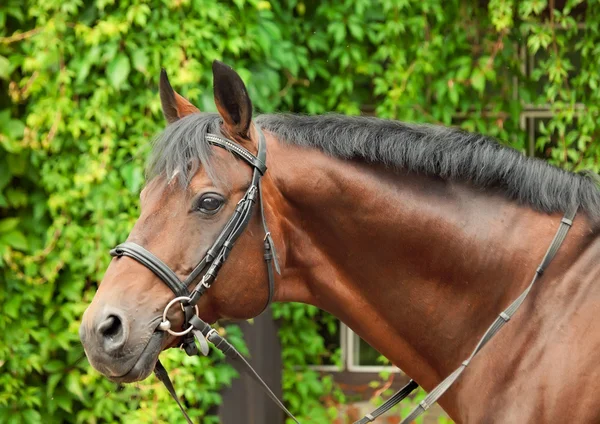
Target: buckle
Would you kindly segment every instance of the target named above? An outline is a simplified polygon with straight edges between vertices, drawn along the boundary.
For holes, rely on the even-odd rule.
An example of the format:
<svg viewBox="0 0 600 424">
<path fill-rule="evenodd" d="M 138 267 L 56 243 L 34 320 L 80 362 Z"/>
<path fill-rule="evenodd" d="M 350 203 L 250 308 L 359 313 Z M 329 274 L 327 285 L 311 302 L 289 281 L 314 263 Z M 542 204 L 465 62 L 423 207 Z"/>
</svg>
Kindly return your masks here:
<svg viewBox="0 0 600 424">
<path fill-rule="evenodd" d="M 212 283 L 207 281 L 210 279 L 205 277 L 207 276 L 205 275 L 204 275 L 200 283 L 198 284 L 208 289 L 210 288 Z M 196 308 L 198 307 L 195 304 Z M 190 300 L 191 302 L 191 299 Z"/>
</svg>

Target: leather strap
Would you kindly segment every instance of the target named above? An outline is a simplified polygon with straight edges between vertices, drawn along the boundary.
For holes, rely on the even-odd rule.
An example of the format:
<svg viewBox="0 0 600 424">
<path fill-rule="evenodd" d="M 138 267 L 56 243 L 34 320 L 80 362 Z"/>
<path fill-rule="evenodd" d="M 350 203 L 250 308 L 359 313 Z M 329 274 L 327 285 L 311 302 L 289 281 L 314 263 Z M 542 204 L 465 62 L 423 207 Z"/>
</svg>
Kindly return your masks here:
<svg viewBox="0 0 600 424">
<path fill-rule="evenodd" d="M 188 424 L 194 424 L 185 410 L 175 390 L 167 371 L 158 359 L 155 367 L 154 372 L 157 377 L 163 384 L 166 388 L 172 397 L 176 402 L 185 418 Z"/>
<path fill-rule="evenodd" d="M 174 272 L 163 262 L 153 254 L 138 244 L 131 242 L 126 242 L 117 246 L 110 251 L 110 255 L 114 257 L 128 256 L 136 260 L 149 269 L 163 281 L 174 292 L 176 296 L 182 296 L 187 294 L 187 287 L 182 283 Z"/>
<path fill-rule="evenodd" d="M 274 266 L 277 273 L 281 276 L 281 272 L 275 247 L 275 245 L 270 232 L 268 228 L 267 221 L 265 215 L 265 210 L 263 202 L 262 191 L 262 180 L 259 180 L 258 184 L 259 194 L 259 205 L 261 213 L 261 218 L 265 234 L 265 241 L 267 241 L 269 245 L 269 248 L 272 253 Z"/>
<path fill-rule="evenodd" d="M 267 222 L 265 217 L 262 191 L 261 180 L 258 181 L 259 199 L 259 208 L 261 212 L 261 217 L 263 228 L 265 233 L 264 242 L 264 258 L 267 270 L 268 284 L 268 295 L 266 303 L 261 313 L 265 311 L 272 302 L 274 295 L 274 281 L 273 264 L 276 271 L 279 275 L 281 274 L 274 243 L 267 225 Z"/>
<path fill-rule="evenodd" d="M 258 383 L 263 390 L 271 399 L 275 403 L 296 423 L 299 424 L 299 422 L 272 391 L 267 384 L 233 345 L 232 345 L 208 324 L 195 315 L 190 321 L 190 324 L 203 333 L 207 340 L 223 353 L 230 362 L 238 371 L 251 377 L 254 381 Z"/>
<path fill-rule="evenodd" d="M 246 149 L 236 143 L 213 134 L 206 134 L 205 138 L 209 143 L 223 148 L 233 153 L 240 158 L 246 161 L 263 175 L 267 169 L 265 162 L 265 157 L 261 158 L 259 155 L 255 156 Z M 260 132 L 258 137 L 262 136 L 262 132 Z"/>
<path fill-rule="evenodd" d="M 258 178 L 259 207 L 261 215 L 261 219 L 265 235 L 264 242 L 264 259 L 267 267 L 268 285 L 268 297 L 262 312 L 266 310 L 272 301 L 274 296 L 274 281 L 273 264 L 276 271 L 281 276 L 281 272 L 275 245 L 268 227 L 265 215 L 265 210 L 262 193 L 262 180 Z M 257 128 L 259 139 L 258 157 L 261 161 L 266 162 L 266 141 L 263 132 Z"/>
<path fill-rule="evenodd" d="M 207 256 L 205 256 L 200 262 L 192 271 L 183 283 L 185 286 L 189 288 L 189 287 L 193 282 L 197 280 L 201 273 L 204 271 L 208 264 Z"/>
<path fill-rule="evenodd" d="M 354 424 L 366 424 L 371 422 L 388 411 L 405 398 L 414 390 L 420 386 L 412 380 L 410 380 L 404 387 L 397 392 L 380 406 L 376 409 L 370 413 L 366 414 L 363 418 L 355 422 Z"/>
<path fill-rule="evenodd" d="M 273 255 L 270 244 L 265 237 L 264 246 L 264 258 L 266 265 L 268 277 L 268 296 L 265 307 L 264 306 L 263 311 L 266 310 L 272 301 L 274 294 L 274 280 L 273 269 L 272 265 Z"/>
<path fill-rule="evenodd" d="M 408 424 L 412 422 L 438 400 L 452 385 L 460 376 L 476 355 L 489 341 L 511 318 L 523 303 L 533 286 L 555 256 L 572 225 L 573 220 L 579 207 L 577 205 L 566 212 L 563 218 L 555 236 L 535 273 L 531 282 L 521 295 L 506 309 L 502 312 L 487 330 L 471 354 L 459 367 L 428 394 L 425 398 L 408 416 L 404 418 L 401 424 Z"/>
<path fill-rule="evenodd" d="M 238 372 L 243 373 L 249 376 L 258 384 L 274 403 L 276 403 L 295 423 L 299 424 L 299 422 L 272 391 L 266 383 L 233 345 L 232 345 L 208 324 L 195 315 L 190 319 L 190 323 L 206 337 L 208 341 L 221 351 Z M 188 424 L 193 424 L 174 388 L 168 373 L 160 361 L 157 361 L 154 372 L 157 377 L 163 384 L 176 402 L 185 418 Z"/>
</svg>

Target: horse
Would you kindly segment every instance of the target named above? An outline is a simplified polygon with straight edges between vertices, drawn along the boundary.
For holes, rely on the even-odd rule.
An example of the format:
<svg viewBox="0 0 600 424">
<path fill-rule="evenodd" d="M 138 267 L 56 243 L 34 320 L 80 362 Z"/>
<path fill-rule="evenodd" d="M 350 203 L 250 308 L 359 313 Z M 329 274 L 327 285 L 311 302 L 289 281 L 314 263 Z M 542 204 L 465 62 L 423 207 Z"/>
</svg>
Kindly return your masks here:
<svg viewBox="0 0 600 424">
<path fill-rule="evenodd" d="M 563 170 L 539 159 L 525 156 L 491 138 L 449 127 L 331 114 L 316 116 L 277 114 L 253 116 L 251 100 L 240 76 L 230 67 L 216 60 L 213 64 L 214 100 L 218 113 L 203 113 L 173 89 L 163 71 L 159 89 L 163 113 L 169 125 L 155 141 L 147 167 L 147 183 L 140 195 L 141 213 L 126 241 L 132 246 L 144 246 L 137 258 L 124 247 L 115 254 L 81 322 L 80 337 L 91 365 L 111 380 L 126 383 L 145 379 L 157 365 L 160 351 L 182 345 L 190 319 L 210 324 L 220 319 L 246 320 L 258 316 L 270 301 L 307 303 L 333 314 L 429 392 L 466 361 L 471 363 L 438 402 L 456 423 L 600 423 L 600 260 L 600 191 L 592 177 Z M 497 316 L 527 288 L 529 295 L 507 323 L 470 362 L 466 360 Z M 236 215 L 245 217 L 234 244 L 221 243 L 224 259 L 209 278 L 205 266 L 216 258 L 209 253 Z M 172 299 L 185 278 L 195 298 Z M 565 224 L 571 229 L 561 243 L 552 242 L 555 232 Z M 549 245 L 555 258 L 537 268 Z M 256 203 L 259 191 L 260 212 L 239 205 Z M 562 216 L 571 209 L 576 214 L 573 219 Z M 146 258 L 162 265 L 147 266 Z M 170 280 L 160 272 L 171 269 Z M 530 287 L 532 275 L 540 281 Z"/>
</svg>

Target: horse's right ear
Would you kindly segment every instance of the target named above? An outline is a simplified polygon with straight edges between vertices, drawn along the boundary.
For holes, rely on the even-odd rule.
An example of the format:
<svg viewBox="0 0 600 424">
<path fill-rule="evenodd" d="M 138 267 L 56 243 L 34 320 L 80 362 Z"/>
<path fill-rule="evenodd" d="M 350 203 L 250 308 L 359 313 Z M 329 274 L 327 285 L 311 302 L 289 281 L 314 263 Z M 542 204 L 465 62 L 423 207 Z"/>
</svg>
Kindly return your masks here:
<svg viewBox="0 0 600 424">
<path fill-rule="evenodd" d="M 186 99 L 174 91 L 168 79 L 165 69 L 161 69 L 159 85 L 159 90 L 163 114 L 168 122 L 170 124 L 186 116 L 200 111 Z"/>
</svg>

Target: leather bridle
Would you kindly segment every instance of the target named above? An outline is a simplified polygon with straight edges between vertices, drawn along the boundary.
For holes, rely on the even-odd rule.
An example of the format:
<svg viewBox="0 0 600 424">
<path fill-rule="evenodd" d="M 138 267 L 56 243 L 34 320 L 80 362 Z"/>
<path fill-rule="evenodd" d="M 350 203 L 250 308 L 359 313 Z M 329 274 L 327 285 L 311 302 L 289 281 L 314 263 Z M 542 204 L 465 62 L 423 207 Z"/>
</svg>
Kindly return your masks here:
<svg viewBox="0 0 600 424">
<path fill-rule="evenodd" d="M 274 244 L 265 220 L 261 186 L 261 178 L 266 171 L 266 144 L 264 136 L 259 127 L 255 127 L 258 135 L 258 149 L 256 157 L 246 149 L 232 141 L 210 133 L 205 134 L 205 139 L 209 144 L 226 149 L 249 164 L 253 169 L 251 184 L 237 205 L 233 214 L 203 258 L 183 282 L 168 266 L 153 254 L 136 243 L 128 242 L 119 245 L 109 252 L 114 257 L 128 256 L 136 260 L 156 274 L 174 293 L 176 297 L 168 303 L 163 313 L 163 321 L 159 324 L 158 329 L 177 336 L 182 336 L 182 346 L 188 355 L 198 355 L 198 348 L 194 340 L 198 340 L 202 354 L 207 355 L 208 349 L 207 340 L 220 349 L 238 370 L 248 374 L 259 383 L 269 396 L 290 418 L 299 423 L 240 353 L 212 327 L 198 317 L 197 304 L 200 298 L 211 286 L 215 280 L 221 267 L 228 257 L 236 241 L 249 224 L 257 198 L 259 205 L 264 232 L 264 256 L 268 277 L 268 296 L 265 309 L 273 299 L 274 286 L 273 263 L 277 272 L 280 273 Z M 437 401 L 452 385 L 467 367 L 475 356 L 485 345 L 513 316 L 524 301 L 535 283 L 555 256 L 573 222 L 578 207 L 576 205 L 565 213 L 558 230 L 530 284 L 525 290 L 508 308 L 502 311 L 483 336 L 467 360 L 463 361 L 459 367 L 427 395 L 411 413 L 403 419 L 402 424 L 410 423 Z M 410 382 L 375 410 L 354 423 L 365 424 L 371 422 L 397 404 L 419 386 L 411 379 Z M 178 302 L 181 304 L 184 314 L 184 325 L 189 324 L 188 328 L 180 332 L 176 332 L 171 329 L 171 323 L 166 319 L 169 308 Z M 161 363 L 157 361 L 155 373 L 177 403 L 189 424 L 192 422 L 176 394 L 169 376 Z M 201 280 L 191 292 L 187 288 L 202 275 Z"/>
<path fill-rule="evenodd" d="M 129 256 L 149 269 L 173 291 L 175 298 L 168 303 L 163 313 L 163 319 L 157 328 L 176 336 L 182 336 L 182 347 L 189 356 L 199 354 L 195 339 L 200 343 L 200 349 L 203 354 L 208 354 L 207 340 L 224 353 L 240 371 L 247 373 L 259 383 L 271 398 L 289 417 L 298 422 L 239 352 L 213 328 L 198 317 L 197 304 L 203 294 L 210 288 L 240 235 L 245 231 L 252 217 L 255 205 L 258 200 L 264 232 L 264 259 L 266 264 L 268 279 L 268 295 L 264 310 L 271 303 L 274 292 L 274 284 L 273 263 L 277 272 L 280 273 L 274 244 L 265 219 L 261 185 L 261 178 L 266 171 L 266 142 L 261 129 L 255 126 L 258 137 L 258 150 L 256 156 L 231 140 L 209 133 L 205 134 L 205 140 L 211 145 L 226 149 L 249 164 L 253 169 L 252 179 L 249 187 L 237 205 L 232 215 L 206 254 L 184 281 L 180 280 L 172 269 L 152 253 L 134 242 L 121 243 L 109 252 L 114 257 Z M 178 302 L 182 305 L 184 316 L 184 325 L 190 325 L 182 331 L 176 332 L 171 329 L 171 323 L 167 319 L 167 311 Z M 155 373 L 169 391 L 179 406 L 187 421 L 191 424 L 189 417 L 175 392 L 169 377 L 161 362 L 157 361 Z M 189 287 L 200 278 L 199 282 L 190 293 Z"/>
</svg>

